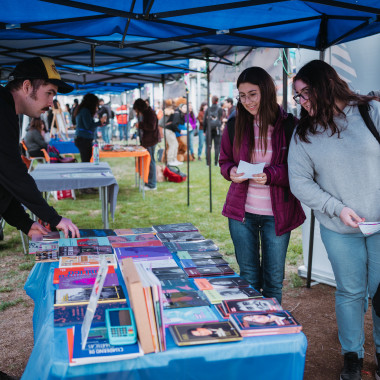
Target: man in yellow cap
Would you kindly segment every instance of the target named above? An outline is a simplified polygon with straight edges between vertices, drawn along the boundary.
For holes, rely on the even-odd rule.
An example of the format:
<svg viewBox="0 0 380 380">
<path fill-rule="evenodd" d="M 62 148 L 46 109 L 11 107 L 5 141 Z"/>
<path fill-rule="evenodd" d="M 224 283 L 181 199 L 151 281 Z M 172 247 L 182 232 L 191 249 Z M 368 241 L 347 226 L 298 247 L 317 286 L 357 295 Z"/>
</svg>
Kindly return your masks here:
<svg viewBox="0 0 380 380">
<path fill-rule="evenodd" d="M 45 227 L 31 219 L 22 206 L 24 205 L 42 220 L 51 226 L 63 231 L 66 238 L 71 231 L 72 237 L 80 237 L 78 227 L 70 220 L 59 215 L 53 207 L 49 206 L 40 193 L 33 178 L 28 173 L 26 167 L 21 158 L 19 147 L 20 136 L 19 131 L 18 115 L 23 114 L 37 119 L 52 106 L 53 99 L 57 92 L 66 93 L 73 91 L 73 87 L 63 82 L 51 58 L 43 57 L 34 57 L 19 63 L 9 77 L 9 81 L 5 88 L 0 85 L 0 113 L 2 117 L 0 121 L 0 214 L 7 223 L 18 228 L 31 237 L 34 233 L 45 234 L 49 231 Z"/>
</svg>

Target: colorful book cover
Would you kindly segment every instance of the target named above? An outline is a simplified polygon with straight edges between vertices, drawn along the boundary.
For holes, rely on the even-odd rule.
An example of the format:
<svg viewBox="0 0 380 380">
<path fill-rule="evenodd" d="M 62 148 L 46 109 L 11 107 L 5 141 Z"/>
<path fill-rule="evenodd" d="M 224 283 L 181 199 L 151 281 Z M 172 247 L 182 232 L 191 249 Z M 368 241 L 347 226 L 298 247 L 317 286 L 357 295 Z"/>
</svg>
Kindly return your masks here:
<svg viewBox="0 0 380 380">
<path fill-rule="evenodd" d="M 61 237 L 65 237 L 63 236 L 65 235 L 61 236 L 60 231 L 51 231 L 45 235 L 42 236 L 42 240 L 47 241 L 56 241 L 60 239 Z"/>
<path fill-rule="evenodd" d="M 288 311 L 282 310 L 284 311 L 270 312 L 263 312 L 231 314 L 231 317 L 234 322 L 243 336 L 269 335 L 300 332 L 303 328 Z"/>
<path fill-rule="evenodd" d="M 114 236 L 110 236 L 108 239 L 111 244 L 113 248 L 122 247 L 140 247 L 159 246 L 163 245 L 159 239 L 153 234 L 140 234 L 138 235 L 134 235 Z"/>
<path fill-rule="evenodd" d="M 185 251 L 200 251 L 198 252 L 207 251 L 217 251 L 218 249 L 217 245 L 211 240 L 202 240 L 204 241 L 174 242 L 166 242 L 162 243 L 172 252 Z"/>
<path fill-rule="evenodd" d="M 225 300 L 247 299 L 250 298 L 262 298 L 262 294 L 252 288 L 248 287 L 241 288 L 231 288 L 221 289 L 215 290 L 217 289 L 205 290 L 203 291 L 206 296 L 210 301 L 212 303 L 219 303 Z"/>
<path fill-rule="evenodd" d="M 166 278 L 169 278 L 165 276 L 175 276 L 171 278 L 176 278 L 176 276 L 186 276 L 182 269 L 177 266 L 177 267 L 153 268 L 152 271 L 159 279 L 162 276 Z"/>
<path fill-rule="evenodd" d="M 196 307 L 193 307 L 177 309 L 164 309 L 163 313 L 164 323 L 166 327 L 173 324 L 192 323 L 203 322 L 207 322 L 218 321 L 218 318 L 209 306 L 200 306 Z"/>
<path fill-rule="evenodd" d="M 107 261 L 108 265 L 117 266 L 117 262 L 114 254 L 110 255 L 107 254 L 103 255 L 94 255 L 72 256 L 65 256 L 59 258 L 59 268 L 70 267 L 95 266 L 100 266 L 100 262 L 103 257 L 105 257 Z"/>
<path fill-rule="evenodd" d="M 175 293 L 163 291 L 163 293 L 166 299 L 163 304 L 164 308 L 183 308 L 199 306 L 208 306 L 209 302 L 205 299 L 202 296 L 198 291 L 193 291 L 173 292 Z"/>
<path fill-rule="evenodd" d="M 176 279 L 161 279 L 160 281 L 163 292 L 164 291 L 170 292 L 173 289 L 178 289 L 178 291 L 186 291 L 190 290 L 192 291 L 196 290 L 192 283 L 187 279 L 189 278 L 180 278 Z"/>
<path fill-rule="evenodd" d="M 113 254 L 113 252 L 112 247 L 108 245 L 104 246 L 63 246 L 59 247 L 59 256 L 75 256 L 90 255 L 109 254 Z"/>
<path fill-rule="evenodd" d="M 62 277 L 59 282 L 59 289 L 85 288 L 92 288 L 95 282 L 96 276 L 90 275 L 78 275 L 76 276 Z M 116 273 L 108 273 L 105 279 L 103 286 L 106 287 L 116 286 L 120 284 L 119 283 L 118 277 Z"/>
<path fill-rule="evenodd" d="M 238 341 L 242 340 L 242 337 L 230 321 L 224 321 L 222 322 L 210 322 L 194 323 L 174 325 L 168 326 L 175 342 L 178 346 L 182 346 L 204 344 Z"/>
<path fill-rule="evenodd" d="M 95 278 L 99 269 L 98 265 L 95 267 L 87 267 L 65 268 L 56 268 L 54 269 L 53 280 L 53 284 L 58 284 L 62 278 L 69 277 L 86 276 L 90 276 Z M 110 274 L 115 273 L 115 268 L 112 266 L 108 266 L 108 270 L 107 274 Z"/>
<path fill-rule="evenodd" d="M 82 351 L 81 342 L 82 338 L 81 333 L 81 329 L 78 325 L 74 327 L 72 352 L 72 356 L 69 365 L 71 366 L 114 361 L 132 359 L 143 355 L 144 354 L 138 342 L 137 343 L 126 345 L 111 345 L 108 341 L 108 339 L 97 337 L 93 337 L 89 336 L 85 347 Z"/>
<path fill-rule="evenodd" d="M 141 263 L 144 267 L 148 269 L 169 267 L 178 268 L 178 265 L 174 259 L 158 259 L 158 258 L 154 260 L 152 259 L 147 260 L 143 259 L 143 260 L 133 258 L 134 261 L 137 262 Z"/>
<path fill-rule="evenodd" d="M 58 241 L 36 241 L 30 240 L 29 243 L 29 254 L 34 254 L 38 252 L 47 251 L 52 251 L 50 252 L 56 251 L 58 254 Z"/>
<path fill-rule="evenodd" d="M 90 238 L 74 238 L 60 239 L 59 242 L 59 247 L 70 246 L 103 246 L 110 245 L 110 243 L 107 237 L 94 237 Z"/>
<path fill-rule="evenodd" d="M 87 304 L 83 304 L 79 305 L 54 306 L 54 326 L 66 326 L 78 324 L 82 324 L 87 308 Z M 112 308 L 125 308 L 129 307 L 126 301 L 123 302 L 105 303 L 98 304 L 95 313 L 92 324 L 92 326 L 96 325 L 97 326 L 105 324 L 105 310 Z"/>
<path fill-rule="evenodd" d="M 113 231 L 117 234 L 115 235 L 127 235 L 146 234 L 154 234 L 156 233 L 152 227 L 147 227 L 143 228 L 138 228 L 120 229 L 116 229 Z"/>
<path fill-rule="evenodd" d="M 279 311 L 283 310 L 281 306 L 275 298 L 259 298 L 255 299 L 228 300 L 223 302 L 226 312 L 231 314 L 233 313 L 256 312 L 260 312 Z"/>
<path fill-rule="evenodd" d="M 58 261 L 59 259 L 58 247 L 53 249 L 49 250 L 40 250 L 35 253 L 35 261 L 38 262 L 49 262 Z"/>
<path fill-rule="evenodd" d="M 133 259 L 137 259 L 141 261 L 144 260 L 162 260 L 173 259 L 173 255 L 164 247 L 151 247 L 143 249 L 140 247 L 123 247 L 119 248 L 114 248 L 115 253 L 118 259 L 119 260 L 124 259 L 129 257 Z"/>
<path fill-rule="evenodd" d="M 69 288 L 67 289 L 57 289 L 55 292 L 55 299 L 54 306 L 62 306 L 70 304 L 77 304 L 88 303 L 92 292 L 92 288 Z M 103 287 L 98 302 L 99 303 L 119 302 L 125 300 L 125 295 L 121 286 L 117 286 Z"/>
<path fill-rule="evenodd" d="M 155 225 L 153 225 L 153 229 L 158 233 L 173 232 L 187 232 L 198 231 L 198 229 L 191 223 L 177 223 L 173 224 Z"/>
<path fill-rule="evenodd" d="M 163 242 L 185 241 L 198 241 L 205 240 L 205 237 L 198 232 L 194 231 L 188 231 L 186 232 L 169 232 L 157 233 L 157 237 Z"/>
</svg>

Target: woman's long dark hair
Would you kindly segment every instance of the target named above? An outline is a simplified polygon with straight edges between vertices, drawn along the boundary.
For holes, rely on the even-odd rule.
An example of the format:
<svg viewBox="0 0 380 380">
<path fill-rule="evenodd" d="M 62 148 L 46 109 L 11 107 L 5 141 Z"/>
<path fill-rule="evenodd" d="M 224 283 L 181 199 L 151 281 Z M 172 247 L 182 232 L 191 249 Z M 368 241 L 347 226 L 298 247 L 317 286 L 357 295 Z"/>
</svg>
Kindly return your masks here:
<svg viewBox="0 0 380 380">
<path fill-rule="evenodd" d="M 263 69 L 259 67 L 252 67 L 244 70 L 239 76 L 237 80 L 237 89 L 243 83 L 250 83 L 258 86 L 260 90 L 260 105 L 257 113 L 260 132 L 259 133 L 259 144 L 263 147 L 266 153 L 267 147 L 267 136 L 269 125 L 273 125 L 276 121 L 278 112 L 278 106 L 276 96 L 276 90 L 274 82 L 271 76 Z M 253 130 L 254 116 L 245 109 L 242 103 L 238 102 L 236 110 L 235 135 L 234 147 L 238 153 L 242 144 L 247 126 L 252 129 L 251 138 L 249 141 L 249 151 L 255 151 L 255 140 Z"/>
<path fill-rule="evenodd" d="M 74 115 L 76 117 L 81 109 L 85 108 L 89 109 L 92 116 L 94 116 L 97 110 L 97 108 L 99 104 L 99 98 L 95 95 L 91 93 L 87 93 L 83 98 L 80 104 L 75 108 Z"/>
<path fill-rule="evenodd" d="M 302 67 L 293 79 L 293 87 L 296 80 L 301 80 L 308 86 L 309 94 L 309 98 L 313 111 L 312 116 L 301 106 L 300 120 L 296 130 L 296 135 L 304 142 L 310 142 L 308 135 L 314 135 L 320 132 L 320 127 L 325 131 L 329 131 L 333 135 L 337 133 L 339 139 L 341 130 L 336 124 L 334 120 L 334 116 L 339 115 L 345 116 L 342 110 L 338 107 L 337 102 L 341 102 L 345 105 L 357 105 L 366 104 L 375 97 L 359 95 L 352 91 L 344 80 L 342 80 L 332 66 L 320 60 L 313 60 Z"/>
</svg>

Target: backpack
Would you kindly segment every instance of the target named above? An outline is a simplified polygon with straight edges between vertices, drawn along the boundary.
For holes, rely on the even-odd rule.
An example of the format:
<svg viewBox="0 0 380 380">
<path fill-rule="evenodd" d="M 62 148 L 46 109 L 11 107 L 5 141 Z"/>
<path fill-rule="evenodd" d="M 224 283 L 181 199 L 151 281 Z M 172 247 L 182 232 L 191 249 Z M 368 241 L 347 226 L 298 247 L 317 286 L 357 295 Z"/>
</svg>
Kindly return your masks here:
<svg viewBox="0 0 380 380">
<path fill-rule="evenodd" d="M 168 181 L 172 182 L 176 182 L 178 183 L 186 181 L 187 177 L 185 174 L 180 171 L 178 167 L 174 166 L 166 166 L 164 170 L 163 174 Z"/>
<path fill-rule="evenodd" d="M 76 162 L 76 159 L 71 157 L 62 157 L 59 152 L 54 146 L 50 145 L 47 146 L 47 151 L 49 155 L 50 159 L 50 163 L 71 163 Z"/>
<path fill-rule="evenodd" d="M 219 128 L 221 127 L 221 120 L 220 120 L 218 115 L 219 113 L 219 108 L 217 107 L 214 109 L 212 111 L 210 107 L 210 123 L 211 131 L 215 131 Z"/>
</svg>

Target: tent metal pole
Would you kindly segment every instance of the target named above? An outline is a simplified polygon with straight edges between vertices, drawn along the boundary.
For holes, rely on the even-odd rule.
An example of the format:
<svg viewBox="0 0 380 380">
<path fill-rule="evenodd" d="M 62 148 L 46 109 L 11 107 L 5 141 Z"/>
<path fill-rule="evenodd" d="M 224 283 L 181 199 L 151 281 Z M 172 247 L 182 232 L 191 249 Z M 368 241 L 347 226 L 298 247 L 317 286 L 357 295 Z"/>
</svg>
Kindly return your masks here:
<svg viewBox="0 0 380 380">
<path fill-rule="evenodd" d="M 207 83 L 207 102 L 208 106 L 207 115 L 207 120 L 206 143 L 207 152 L 206 157 L 206 163 L 209 167 L 209 193 L 210 209 L 210 213 L 212 213 L 212 183 L 211 160 L 211 147 L 212 143 L 211 141 L 211 137 L 210 118 L 211 120 L 210 111 L 210 76 L 209 57 L 209 53 L 207 50 L 206 55 L 206 61 Z"/>
<path fill-rule="evenodd" d="M 167 158 L 166 139 L 166 124 L 165 105 L 165 96 L 164 98 L 165 93 L 164 88 L 165 90 L 165 78 L 164 74 L 161 75 L 162 87 L 162 102 L 163 114 L 163 118 L 164 142 L 164 146 L 165 166 L 167 166 Z"/>
<path fill-rule="evenodd" d="M 288 110 L 287 104 L 288 94 L 288 70 L 289 72 L 288 62 L 287 58 L 289 53 L 289 49 L 287 48 L 282 50 L 282 54 L 283 60 L 282 58 L 283 66 L 283 100 L 282 104 L 283 108 L 287 113 Z"/>
<path fill-rule="evenodd" d="M 187 132 L 187 205 L 190 206 L 190 169 L 189 150 L 190 137 L 189 132 L 189 90 L 186 85 L 186 94 L 187 114 L 186 124 Z"/>
</svg>

